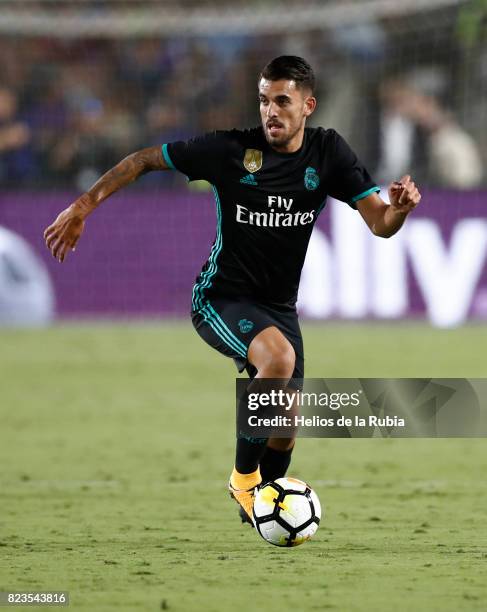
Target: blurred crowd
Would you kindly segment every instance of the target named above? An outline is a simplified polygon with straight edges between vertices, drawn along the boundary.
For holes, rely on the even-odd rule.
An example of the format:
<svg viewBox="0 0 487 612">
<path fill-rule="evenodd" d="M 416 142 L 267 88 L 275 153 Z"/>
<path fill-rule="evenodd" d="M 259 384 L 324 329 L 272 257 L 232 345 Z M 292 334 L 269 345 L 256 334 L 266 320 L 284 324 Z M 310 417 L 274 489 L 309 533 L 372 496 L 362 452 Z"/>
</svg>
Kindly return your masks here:
<svg viewBox="0 0 487 612">
<path fill-rule="evenodd" d="M 388 34 L 369 23 L 357 33 L 341 31 L 330 37 L 321 30 L 283 40 L 283 36 L 236 36 L 193 39 L 187 38 L 71 41 L 51 38 L 0 38 L 0 186 L 7 188 L 52 187 L 85 189 L 103 172 L 134 150 L 216 129 L 250 126 L 259 123 L 255 79 L 266 61 L 283 52 L 305 55 L 314 66 L 318 77 L 318 108 L 312 124 L 336 128 L 350 141 L 378 181 L 387 182 L 410 170 L 421 184 L 470 189 L 485 183 L 483 170 L 486 144 L 481 137 L 481 124 L 485 99 L 478 100 L 473 94 L 457 95 L 465 90 L 452 49 L 437 48 L 428 58 L 413 65 L 403 59 L 404 47 L 388 62 Z M 145 185 L 179 180 L 169 176 L 144 178 Z M 417 49 L 411 39 L 410 50 Z"/>
</svg>

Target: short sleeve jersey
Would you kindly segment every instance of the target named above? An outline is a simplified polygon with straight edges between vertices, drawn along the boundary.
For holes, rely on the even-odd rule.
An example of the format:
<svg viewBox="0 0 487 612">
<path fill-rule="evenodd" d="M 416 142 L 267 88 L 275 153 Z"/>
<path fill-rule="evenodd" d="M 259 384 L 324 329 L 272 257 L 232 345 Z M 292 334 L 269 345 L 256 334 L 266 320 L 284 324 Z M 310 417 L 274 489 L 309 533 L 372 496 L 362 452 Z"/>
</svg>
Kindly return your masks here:
<svg viewBox="0 0 487 612">
<path fill-rule="evenodd" d="M 267 142 L 260 127 L 246 130 L 217 131 L 185 142 L 181 141 L 163 145 L 162 152 L 167 165 L 184 173 L 190 180 L 205 179 L 213 185 L 217 210 L 217 232 L 209 257 L 197 279 L 193 291 L 192 309 L 196 311 L 202 308 L 214 297 L 253 301 L 286 309 L 295 307 L 300 276 L 313 226 L 329 195 L 356 208 L 356 201 L 379 189 L 344 139 L 334 129 L 306 128 L 301 148 L 293 153 L 278 153 Z"/>
</svg>

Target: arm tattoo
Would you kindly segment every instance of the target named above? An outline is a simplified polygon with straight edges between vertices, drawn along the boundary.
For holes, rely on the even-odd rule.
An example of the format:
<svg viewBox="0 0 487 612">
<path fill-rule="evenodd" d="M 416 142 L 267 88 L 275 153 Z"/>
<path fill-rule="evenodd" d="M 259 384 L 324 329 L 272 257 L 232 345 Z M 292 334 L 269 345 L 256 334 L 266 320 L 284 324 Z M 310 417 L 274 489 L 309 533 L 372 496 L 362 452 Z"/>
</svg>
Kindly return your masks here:
<svg viewBox="0 0 487 612">
<path fill-rule="evenodd" d="M 158 170 L 166 170 L 168 168 L 162 156 L 162 152 L 160 147 L 149 147 L 136 152 L 126 157 L 114 167 L 103 175 L 78 201 L 78 203 L 83 213 L 88 214 L 110 195 L 134 181 L 139 177 L 151 171 Z"/>
</svg>

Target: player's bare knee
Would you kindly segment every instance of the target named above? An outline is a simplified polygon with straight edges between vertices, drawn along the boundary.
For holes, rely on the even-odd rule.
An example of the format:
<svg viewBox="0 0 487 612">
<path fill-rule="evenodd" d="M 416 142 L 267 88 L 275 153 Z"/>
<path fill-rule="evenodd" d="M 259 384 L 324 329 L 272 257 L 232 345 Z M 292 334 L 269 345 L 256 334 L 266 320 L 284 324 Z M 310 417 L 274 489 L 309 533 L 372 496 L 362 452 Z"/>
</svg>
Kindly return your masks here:
<svg viewBox="0 0 487 612">
<path fill-rule="evenodd" d="M 268 378 L 291 378 L 295 367 L 296 358 L 294 349 L 292 345 L 276 327 L 268 327 L 257 335 L 252 342 L 249 348 L 249 360 L 257 369 L 259 373 L 259 377 Z"/>
<path fill-rule="evenodd" d="M 270 352 L 263 365 L 259 370 L 260 374 L 268 378 L 291 378 L 295 367 L 295 353 L 293 347 L 289 344 L 276 351 Z"/>
</svg>

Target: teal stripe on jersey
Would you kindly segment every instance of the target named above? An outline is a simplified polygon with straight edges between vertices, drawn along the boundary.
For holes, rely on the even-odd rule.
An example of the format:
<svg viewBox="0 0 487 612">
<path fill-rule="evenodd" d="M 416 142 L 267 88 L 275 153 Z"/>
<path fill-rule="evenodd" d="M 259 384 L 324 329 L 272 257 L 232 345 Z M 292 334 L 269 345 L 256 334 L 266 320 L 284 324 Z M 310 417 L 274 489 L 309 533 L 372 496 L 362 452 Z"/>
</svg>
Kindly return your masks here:
<svg viewBox="0 0 487 612">
<path fill-rule="evenodd" d="M 366 197 L 372 193 L 375 192 L 380 192 L 380 188 L 376 186 L 373 187 L 367 190 L 352 198 L 351 201 L 353 203 L 357 202 L 357 201 Z"/>
<path fill-rule="evenodd" d="M 166 163 L 169 167 L 170 168 L 174 170 L 177 170 L 170 157 L 168 151 L 168 145 L 163 143 L 162 148 L 162 154 L 164 159 Z"/>
<path fill-rule="evenodd" d="M 203 296 L 203 290 L 211 286 L 212 279 L 217 270 L 217 263 L 216 261 L 222 247 L 222 242 L 221 219 L 222 219 L 220 198 L 217 190 L 215 186 L 212 186 L 215 196 L 215 200 L 217 211 L 217 235 L 208 260 L 209 266 L 200 276 L 200 280 L 193 286 L 193 298 L 192 302 L 193 310 L 198 310 L 204 305 Z"/>
<path fill-rule="evenodd" d="M 195 306 L 200 309 L 203 305 L 203 291 L 211 285 L 212 279 L 217 270 L 217 263 L 216 261 L 222 247 L 222 239 L 221 222 L 222 218 L 221 205 L 219 195 L 215 186 L 212 186 L 215 195 L 215 199 L 217 210 L 217 236 L 209 258 L 209 265 L 206 271 L 202 274 L 199 282 L 195 287 L 197 298 Z"/>
<path fill-rule="evenodd" d="M 316 213 L 316 220 L 320 214 L 325 206 L 326 202 L 327 202 L 327 198 L 325 198 L 325 199 L 318 209 Z"/>
<path fill-rule="evenodd" d="M 219 322 L 226 332 L 239 347 L 244 351 L 246 356 L 247 350 L 247 346 L 236 336 L 232 332 L 220 316 L 211 305 L 208 301 L 207 306 L 215 319 Z"/>
<path fill-rule="evenodd" d="M 213 330 L 223 341 L 226 344 L 234 351 L 238 354 L 245 358 L 247 357 L 247 349 L 244 344 L 244 350 L 236 343 L 232 340 L 232 336 L 236 340 L 241 344 L 239 340 L 230 332 L 230 337 L 225 331 L 225 330 L 215 318 L 209 309 L 207 305 L 200 309 L 200 313 L 203 315 L 205 321 L 211 326 Z"/>
</svg>

